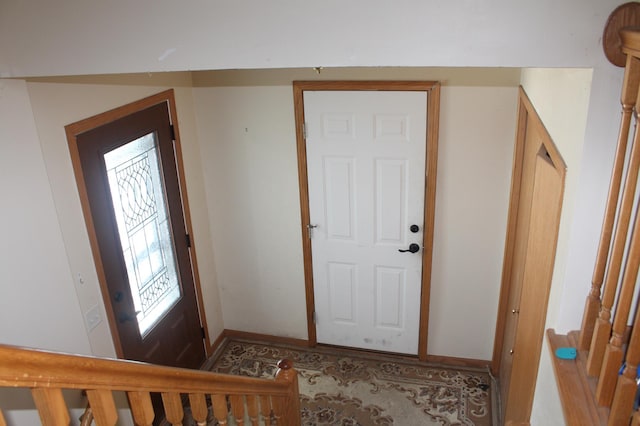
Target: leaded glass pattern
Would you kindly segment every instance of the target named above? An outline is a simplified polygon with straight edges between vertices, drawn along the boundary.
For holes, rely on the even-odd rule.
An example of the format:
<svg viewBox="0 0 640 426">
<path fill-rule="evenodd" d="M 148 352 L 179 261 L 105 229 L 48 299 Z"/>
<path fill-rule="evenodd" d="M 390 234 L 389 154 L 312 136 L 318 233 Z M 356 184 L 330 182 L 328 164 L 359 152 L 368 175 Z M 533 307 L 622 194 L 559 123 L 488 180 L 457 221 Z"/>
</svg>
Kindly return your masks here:
<svg viewBox="0 0 640 426">
<path fill-rule="evenodd" d="M 104 155 L 111 196 L 114 208 L 123 253 L 140 333 L 144 336 L 153 326 L 180 298 L 180 287 L 177 275 L 176 262 L 171 239 L 169 220 L 154 133 L 150 133 L 111 151 Z"/>
</svg>

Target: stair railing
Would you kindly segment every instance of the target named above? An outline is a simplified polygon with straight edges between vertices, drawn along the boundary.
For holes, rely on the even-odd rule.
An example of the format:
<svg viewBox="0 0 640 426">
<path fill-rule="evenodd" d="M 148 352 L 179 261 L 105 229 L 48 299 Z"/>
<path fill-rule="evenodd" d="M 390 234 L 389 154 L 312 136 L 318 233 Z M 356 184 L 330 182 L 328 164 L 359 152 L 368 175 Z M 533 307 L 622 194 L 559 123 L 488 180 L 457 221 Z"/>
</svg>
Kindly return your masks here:
<svg viewBox="0 0 640 426">
<path fill-rule="evenodd" d="M 587 410 L 583 404 L 581 411 L 596 413 L 591 420 L 568 420 L 568 424 L 607 424 L 611 426 L 637 424 L 640 420 L 640 413 L 633 410 L 638 388 L 637 373 L 640 360 L 640 309 L 636 308 L 638 271 L 640 267 L 640 213 L 638 197 L 638 179 L 640 171 L 640 51 L 640 29 L 625 29 L 620 32 L 622 51 L 627 55 L 621 99 L 622 115 L 608 198 L 591 288 L 585 307 L 581 331 L 569 334 L 569 343 L 574 342 L 578 348 L 577 371 L 584 375 L 585 393 L 589 395 L 587 403 L 593 405 Z M 565 417 L 577 419 L 576 405 L 570 409 L 565 408 Z M 556 372 L 573 366 L 554 359 Z M 633 118 L 635 123 L 631 148 L 626 149 Z M 560 374 L 559 380 L 569 380 L 569 375 Z M 561 393 L 561 397 L 569 401 L 571 397 Z M 626 172 L 623 183 L 622 176 L 626 167 Z"/>
<path fill-rule="evenodd" d="M 74 355 L 0 345 L 0 387 L 29 388 L 43 425 L 68 425 L 70 420 L 68 408 L 62 394 L 63 389 L 77 389 L 86 391 L 91 411 L 96 425 L 116 425 L 118 415 L 113 396 L 114 391 L 126 391 L 135 425 L 151 426 L 155 416 L 150 393 L 161 393 L 166 419 L 171 425 L 182 425 L 184 415 L 183 396 L 187 396 L 192 417 L 198 425 L 206 425 L 210 410 L 207 404 L 207 395 L 210 399 L 214 418 L 222 425 L 227 424 L 229 418 L 233 417 L 237 424 L 243 424 L 246 416 L 251 425 L 265 424 L 270 426 L 273 419 L 280 425 L 299 426 L 301 420 L 297 373 L 288 359 L 279 361 L 275 380 L 245 377 L 154 365 L 132 361 L 108 359 Z M 5 420 L 0 409 L 0 426 L 4 426 Z"/>
</svg>

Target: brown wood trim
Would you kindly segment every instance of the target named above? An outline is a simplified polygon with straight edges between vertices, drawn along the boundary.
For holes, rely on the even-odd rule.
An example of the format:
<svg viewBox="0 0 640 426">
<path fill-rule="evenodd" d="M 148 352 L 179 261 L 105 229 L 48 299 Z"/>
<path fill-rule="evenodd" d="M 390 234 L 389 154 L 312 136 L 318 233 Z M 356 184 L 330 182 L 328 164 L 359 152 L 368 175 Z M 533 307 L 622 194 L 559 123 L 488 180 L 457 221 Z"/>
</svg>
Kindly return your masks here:
<svg viewBox="0 0 640 426">
<path fill-rule="evenodd" d="M 337 90 L 352 91 L 362 90 L 371 91 L 430 91 L 435 85 L 439 85 L 439 82 L 433 81 L 293 81 L 294 88 L 298 87 L 300 91 L 319 91 L 326 90 L 339 91 Z"/>
<path fill-rule="evenodd" d="M 105 272 L 100 255 L 99 247 L 89 203 L 86 186 L 84 182 L 76 135 L 127 116 L 133 113 L 161 103 L 168 103 L 171 121 L 173 123 L 176 136 L 176 157 L 178 161 L 178 169 L 183 206 L 186 225 L 189 235 L 193 238 L 185 179 L 174 94 L 173 89 L 164 91 L 128 104 L 65 126 L 65 131 L 82 209 L 102 296 L 111 333 L 116 353 L 119 358 L 123 358 L 123 349 L 117 330 L 117 324 L 106 282 Z M 208 357 L 212 354 L 207 329 L 207 324 L 203 306 L 203 300 L 197 266 L 195 244 L 193 244 L 191 250 L 192 265 L 194 274 L 194 285 L 199 306 L 199 315 L 201 324 L 205 329 L 205 351 Z"/>
<path fill-rule="evenodd" d="M 541 142 L 546 148 L 555 167 L 564 179 L 567 166 L 558 149 L 552 139 L 546 127 L 539 116 L 525 91 L 521 85 L 519 88 L 519 97 L 524 107 L 528 112 L 530 118 L 535 126 L 540 128 L 545 137 Z"/>
<path fill-rule="evenodd" d="M 171 89 L 166 92 L 168 101 L 171 121 L 174 128 L 175 137 L 175 141 L 174 145 L 176 154 L 179 185 L 181 192 L 185 224 L 186 229 L 191 241 L 191 246 L 189 250 L 191 259 L 194 283 L 201 327 L 204 329 L 204 345 L 207 358 L 212 355 L 211 347 L 212 347 L 208 329 L 208 324 L 204 307 L 204 301 L 201 288 L 200 274 L 199 273 L 196 250 L 197 245 L 193 230 L 190 210 L 188 198 L 188 193 L 184 167 L 177 113 L 174 91 Z"/>
<path fill-rule="evenodd" d="M 303 92 L 308 85 L 295 82 L 293 84 L 296 142 L 297 140 L 297 153 L 299 185 L 301 220 L 301 228 L 305 285 L 308 340 L 310 345 L 317 345 L 317 340 L 316 329 L 314 321 L 315 302 L 314 296 L 311 242 L 308 237 L 307 228 L 310 222 L 308 183 L 306 152 L 306 146 L 304 138 L 304 107 Z"/>
<path fill-rule="evenodd" d="M 219 338 L 235 339 L 240 339 L 252 341 L 257 341 L 276 344 L 283 344 L 300 347 L 310 347 L 310 341 L 302 339 L 278 336 L 235 330 L 225 329 Z"/>
<path fill-rule="evenodd" d="M 238 339 L 256 342 L 263 342 L 269 344 L 284 344 L 297 347 L 305 348 L 314 347 L 329 349 L 334 348 L 339 351 L 359 355 L 383 355 L 417 362 L 416 356 L 363 349 L 323 344 L 311 345 L 308 340 L 277 336 L 258 333 L 240 331 L 236 330 L 225 329 L 216 340 L 216 349 L 227 340 L 234 339 Z M 420 361 L 448 366 L 486 369 L 490 364 L 490 360 L 485 360 L 444 356 L 428 355 L 426 360 L 418 360 Z"/>
<path fill-rule="evenodd" d="M 428 93 L 427 125 L 426 172 L 424 219 L 423 260 L 419 328 L 418 358 L 422 361 L 427 361 L 428 331 L 433 251 L 435 213 L 438 151 L 440 103 L 440 83 L 435 83 Z"/>
<path fill-rule="evenodd" d="M 595 378 L 589 378 L 586 374 L 586 361 L 587 353 L 579 350 L 577 360 L 561 360 L 555 356 L 556 349 L 560 347 L 575 347 L 576 340 L 573 335 L 557 335 L 553 329 L 548 329 L 546 333 L 554 372 L 562 406 L 565 423 L 570 426 L 582 426 L 606 424 L 609 413 L 608 409 L 597 405 L 594 398 L 595 388 Z"/>
<path fill-rule="evenodd" d="M 307 325 L 310 347 L 317 344 L 316 330 L 313 318 L 315 308 L 314 298 L 311 241 L 307 237 L 307 227 L 310 223 L 306 147 L 304 136 L 304 91 L 337 90 L 354 91 L 358 90 L 377 91 L 426 91 L 428 95 L 427 122 L 425 196 L 423 254 L 423 266 L 419 328 L 419 344 L 418 355 L 420 360 L 427 360 L 428 327 L 431 280 L 435 211 L 440 98 L 440 83 L 433 81 L 293 81 L 294 106 L 301 216 L 301 230 L 303 250 L 307 320 Z"/>
<path fill-rule="evenodd" d="M 479 368 L 483 369 L 488 368 L 491 364 L 491 360 L 485 360 L 466 358 L 462 358 L 446 356 L 431 355 L 427 355 L 425 362 L 426 361 L 432 363 L 445 365 L 446 366 L 462 367 L 475 368 Z"/>
<path fill-rule="evenodd" d="M 515 145 L 512 169 L 512 177 L 508 215 L 507 229 L 505 241 L 505 248 L 503 258 L 503 267 L 497 317 L 493 356 L 491 366 L 492 374 L 497 375 L 499 374 L 503 345 L 510 285 L 509 281 L 511 274 L 513 259 L 513 253 L 515 242 L 515 233 L 517 224 L 518 208 L 520 197 L 520 190 L 522 182 L 522 171 L 524 151 L 524 144 L 528 114 L 527 110 L 519 97 L 518 102 L 518 121 L 515 138 Z"/>
<path fill-rule="evenodd" d="M 212 354 L 213 354 L 220 348 L 221 348 L 226 339 L 225 330 L 223 330 L 213 342 L 210 346 L 209 349 L 211 353 Z"/>
</svg>

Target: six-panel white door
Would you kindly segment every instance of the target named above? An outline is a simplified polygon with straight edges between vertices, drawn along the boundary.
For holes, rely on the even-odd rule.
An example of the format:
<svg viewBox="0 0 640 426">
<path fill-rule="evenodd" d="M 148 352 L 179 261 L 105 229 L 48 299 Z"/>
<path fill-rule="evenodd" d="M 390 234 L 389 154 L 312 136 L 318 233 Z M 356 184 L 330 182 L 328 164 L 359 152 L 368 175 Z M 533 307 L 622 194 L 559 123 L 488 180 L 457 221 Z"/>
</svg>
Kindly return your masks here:
<svg viewBox="0 0 640 426">
<path fill-rule="evenodd" d="M 312 246 L 313 272 L 317 341 L 321 343 L 417 355 L 421 288 L 426 142 L 427 93 L 418 91 L 304 91 L 304 98 L 309 200 Z M 421 247 L 417 253 L 404 252 L 413 242 Z M 411 232 L 410 225 L 418 225 L 419 231 Z"/>
</svg>

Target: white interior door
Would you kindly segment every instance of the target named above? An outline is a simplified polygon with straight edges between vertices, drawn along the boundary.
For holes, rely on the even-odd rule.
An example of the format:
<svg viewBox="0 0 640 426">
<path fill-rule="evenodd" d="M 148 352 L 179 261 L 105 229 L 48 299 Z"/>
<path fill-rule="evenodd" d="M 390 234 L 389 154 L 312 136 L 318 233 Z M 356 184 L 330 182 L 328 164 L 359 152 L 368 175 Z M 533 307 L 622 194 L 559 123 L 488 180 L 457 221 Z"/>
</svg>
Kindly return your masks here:
<svg viewBox="0 0 640 426">
<path fill-rule="evenodd" d="M 317 341 L 321 343 L 417 355 L 420 311 L 425 180 L 427 92 L 421 91 L 304 91 L 304 99 L 309 201 L 312 244 L 313 272 Z M 420 250 L 414 253 L 407 251 L 412 243 Z"/>
</svg>

